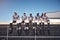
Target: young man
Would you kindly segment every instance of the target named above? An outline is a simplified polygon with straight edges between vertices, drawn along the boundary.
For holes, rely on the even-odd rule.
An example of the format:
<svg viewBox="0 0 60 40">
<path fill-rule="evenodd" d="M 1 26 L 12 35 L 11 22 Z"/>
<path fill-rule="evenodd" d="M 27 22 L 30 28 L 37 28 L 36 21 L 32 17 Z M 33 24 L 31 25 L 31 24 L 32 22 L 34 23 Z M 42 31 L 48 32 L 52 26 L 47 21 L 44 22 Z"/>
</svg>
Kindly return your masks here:
<svg viewBox="0 0 60 40">
<path fill-rule="evenodd" d="M 35 17 L 36 20 L 40 20 L 40 16 L 38 12 L 37 15 Z"/>
<path fill-rule="evenodd" d="M 32 21 L 33 21 L 34 16 L 33 18 L 32 14 L 31 12 L 28 18 L 30 27 L 29 25 L 29 31 L 32 31 L 32 29 L 34 33 L 33 26 L 34 26 Z"/>
<path fill-rule="evenodd" d="M 41 18 L 38 12 L 37 15 L 35 17 L 35 23 L 36 31 L 36 35 L 37 35 L 41 34 L 39 33 L 40 31 L 40 27 L 37 27 L 37 26 L 40 22 L 41 21 L 40 18 Z"/>
<path fill-rule="evenodd" d="M 31 13 L 30 12 L 30 16 L 28 18 L 29 22 L 31 23 L 33 19 L 33 17 Z"/>
<path fill-rule="evenodd" d="M 22 23 L 26 21 L 25 20 L 27 19 L 26 13 L 24 13 L 22 17 Z"/>
<path fill-rule="evenodd" d="M 45 12 L 42 16 L 43 22 L 44 20 L 43 25 L 43 34 L 44 32 L 44 23 L 47 22 L 48 26 L 48 35 L 50 35 L 49 27 L 50 25 L 48 18 L 46 15 L 46 14 Z"/>
<path fill-rule="evenodd" d="M 26 35 L 27 36 L 28 36 L 29 30 L 28 28 L 29 24 L 30 23 L 26 23 L 27 19 L 28 19 L 26 15 L 26 13 L 24 13 L 22 17 L 22 26 L 25 22 L 25 25 L 22 29 L 22 31 L 25 31 Z"/>
<path fill-rule="evenodd" d="M 18 14 L 15 12 L 14 13 L 13 17 L 12 15 L 13 20 L 10 24 L 10 32 L 8 33 L 12 33 L 13 29 L 13 28 L 12 24 L 15 23 L 20 19 Z"/>
<path fill-rule="evenodd" d="M 44 13 L 42 17 L 45 22 L 49 21 L 48 20 L 48 16 L 47 18 L 46 13 Z"/>
<path fill-rule="evenodd" d="M 48 30 L 48 35 L 50 35 L 50 29 L 49 31 L 50 25 L 50 20 L 49 22 L 47 15 L 46 17 L 46 13 L 44 13 L 43 17 L 42 17 L 45 22 L 47 22 L 48 28 L 47 32 Z"/>
</svg>

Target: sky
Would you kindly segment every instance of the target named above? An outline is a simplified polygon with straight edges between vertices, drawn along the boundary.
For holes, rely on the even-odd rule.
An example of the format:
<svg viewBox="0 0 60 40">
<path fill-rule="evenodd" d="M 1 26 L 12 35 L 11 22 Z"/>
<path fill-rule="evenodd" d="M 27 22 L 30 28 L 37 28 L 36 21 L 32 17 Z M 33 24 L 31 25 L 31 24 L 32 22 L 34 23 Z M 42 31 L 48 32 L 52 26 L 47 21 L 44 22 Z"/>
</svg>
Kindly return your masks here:
<svg viewBox="0 0 60 40">
<path fill-rule="evenodd" d="M 10 22 L 8 21 L 12 20 L 12 14 L 13 16 L 14 12 L 17 12 L 20 17 L 20 19 L 23 14 L 23 13 L 27 13 L 26 14 L 28 17 L 31 12 L 34 17 L 36 14 L 36 13 L 40 13 L 40 15 L 44 12 L 51 12 L 60 11 L 60 0 L 0 0 L 0 22 Z"/>
</svg>

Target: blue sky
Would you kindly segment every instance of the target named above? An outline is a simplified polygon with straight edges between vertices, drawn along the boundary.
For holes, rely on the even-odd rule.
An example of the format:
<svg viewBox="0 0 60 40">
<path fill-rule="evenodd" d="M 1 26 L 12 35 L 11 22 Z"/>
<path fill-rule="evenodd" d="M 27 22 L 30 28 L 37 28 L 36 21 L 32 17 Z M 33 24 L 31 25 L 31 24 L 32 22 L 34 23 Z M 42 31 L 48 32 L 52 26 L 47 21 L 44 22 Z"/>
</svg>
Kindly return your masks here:
<svg viewBox="0 0 60 40">
<path fill-rule="evenodd" d="M 15 10 L 20 16 L 21 17 L 22 16 L 24 12 L 29 16 L 30 13 L 32 13 L 34 17 L 38 11 L 39 12 L 41 16 L 41 13 L 46 11 L 47 12 L 51 12 L 60 11 L 60 0 L 0 0 L 0 22 L 9 22 L 12 18 L 12 16 Z"/>
</svg>

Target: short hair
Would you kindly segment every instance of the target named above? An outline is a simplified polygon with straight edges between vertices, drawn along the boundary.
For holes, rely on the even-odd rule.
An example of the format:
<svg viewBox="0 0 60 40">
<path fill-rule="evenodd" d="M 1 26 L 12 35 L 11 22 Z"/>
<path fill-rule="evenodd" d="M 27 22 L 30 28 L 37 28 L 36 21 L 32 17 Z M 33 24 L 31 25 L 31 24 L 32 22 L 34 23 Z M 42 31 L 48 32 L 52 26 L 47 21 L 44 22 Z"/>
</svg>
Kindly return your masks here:
<svg viewBox="0 0 60 40">
<path fill-rule="evenodd" d="M 43 12 L 41 16 L 42 18 L 43 14 Z"/>
<path fill-rule="evenodd" d="M 36 14 L 39 15 L 39 13 Z"/>
<path fill-rule="evenodd" d="M 32 13 L 29 14 L 32 15 Z"/>
<path fill-rule="evenodd" d="M 14 14 L 17 14 L 15 11 Z"/>
<path fill-rule="evenodd" d="M 43 14 L 46 15 L 46 12 Z"/>
<path fill-rule="evenodd" d="M 26 14 L 25 12 L 24 14 Z"/>
</svg>

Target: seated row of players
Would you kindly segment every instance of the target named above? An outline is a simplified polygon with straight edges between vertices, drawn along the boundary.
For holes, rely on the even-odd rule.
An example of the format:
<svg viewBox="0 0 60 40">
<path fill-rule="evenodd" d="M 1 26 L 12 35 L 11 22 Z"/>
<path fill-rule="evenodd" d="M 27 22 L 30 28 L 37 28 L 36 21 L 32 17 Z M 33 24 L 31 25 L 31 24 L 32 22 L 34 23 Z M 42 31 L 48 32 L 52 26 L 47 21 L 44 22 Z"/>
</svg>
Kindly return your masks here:
<svg viewBox="0 0 60 40">
<path fill-rule="evenodd" d="M 27 16 L 26 13 L 24 13 L 20 20 L 20 19 L 19 15 L 15 11 L 13 16 L 13 21 L 11 23 L 19 23 L 19 22 L 23 22 L 24 21 L 24 22 L 29 22 L 29 21 L 32 21 L 32 22 L 48 22 L 48 17 L 46 16 L 46 13 L 42 13 L 41 17 L 38 12 L 37 15 L 34 18 L 30 12 L 30 16 L 28 18 Z M 22 20 L 21 20 L 22 19 Z"/>
<path fill-rule="evenodd" d="M 40 23 L 43 23 L 44 24 L 46 22 L 46 23 L 49 23 L 48 17 L 46 16 L 46 13 L 44 13 L 40 16 L 38 12 L 37 15 L 34 18 L 30 12 L 30 16 L 29 17 L 26 16 L 26 13 L 23 14 L 23 16 L 21 17 L 22 18 L 22 20 L 20 18 L 19 15 L 15 11 L 13 16 L 13 21 L 10 23 L 10 28 L 11 28 L 11 30 L 10 33 L 12 33 L 13 26 L 12 25 L 13 23 L 17 23 L 18 29 L 23 29 L 21 28 L 22 26 L 21 26 L 21 22 L 22 24 L 27 23 L 26 27 L 24 28 L 25 29 L 26 35 L 28 35 L 29 30 L 28 32 L 29 28 L 28 28 L 29 24 L 28 23 L 32 24 L 32 23 L 37 23 L 37 24 L 35 24 L 35 26 Z M 21 30 L 18 30 L 18 35 L 20 35 L 21 34 L 21 32 L 19 33 L 19 31 L 21 31 Z M 32 28 L 35 29 L 35 27 Z M 34 26 L 34 24 L 33 25 Z M 21 27 L 20 27 L 21 26 Z"/>
</svg>

